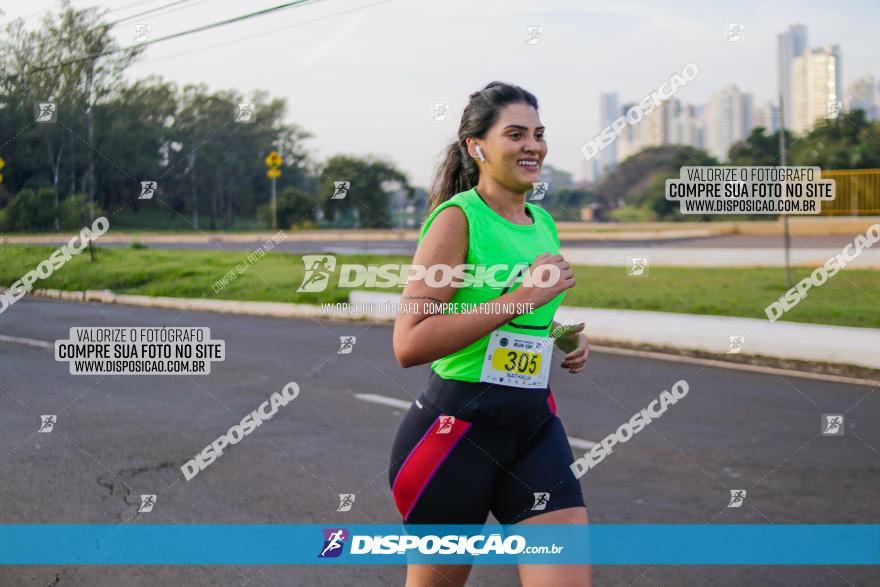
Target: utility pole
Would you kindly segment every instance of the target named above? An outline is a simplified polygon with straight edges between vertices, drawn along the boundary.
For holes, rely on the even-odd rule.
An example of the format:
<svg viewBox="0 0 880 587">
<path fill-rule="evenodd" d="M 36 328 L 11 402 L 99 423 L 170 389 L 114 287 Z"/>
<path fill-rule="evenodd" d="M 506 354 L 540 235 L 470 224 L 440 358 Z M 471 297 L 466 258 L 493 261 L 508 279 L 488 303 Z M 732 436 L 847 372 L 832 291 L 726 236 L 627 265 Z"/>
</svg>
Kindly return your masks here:
<svg viewBox="0 0 880 587">
<path fill-rule="evenodd" d="M 790 261 L 790 236 L 789 229 L 788 214 L 783 213 L 784 233 L 785 265 L 785 276 L 787 289 L 791 289 L 792 285 L 792 281 Z M 780 141 L 779 145 L 780 153 L 780 166 L 785 168 L 786 164 L 785 129 L 784 106 L 784 100 L 781 92 L 779 98 L 780 126 Z"/>
<path fill-rule="evenodd" d="M 191 181 L 191 186 L 193 205 L 193 225 L 196 230 L 199 228 L 198 217 L 197 184 L 196 179 L 196 151 L 195 149 L 189 154 L 189 158 Z"/>
<path fill-rule="evenodd" d="M 89 68 L 87 78 L 87 99 L 88 103 L 86 115 L 87 129 L 87 140 L 90 147 L 89 152 L 89 162 L 87 179 L 89 196 L 87 210 L 89 226 L 93 223 L 93 211 L 95 196 L 95 185 L 94 130 L 94 106 L 96 100 L 94 96 L 94 79 L 96 64 L 104 37 L 109 29 L 105 25 L 101 31 L 96 44 L 98 50 L 93 52 L 93 56 L 89 61 Z M 96 262 L 96 249 L 93 240 L 89 239 L 89 250 L 91 262 Z"/>
</svg>

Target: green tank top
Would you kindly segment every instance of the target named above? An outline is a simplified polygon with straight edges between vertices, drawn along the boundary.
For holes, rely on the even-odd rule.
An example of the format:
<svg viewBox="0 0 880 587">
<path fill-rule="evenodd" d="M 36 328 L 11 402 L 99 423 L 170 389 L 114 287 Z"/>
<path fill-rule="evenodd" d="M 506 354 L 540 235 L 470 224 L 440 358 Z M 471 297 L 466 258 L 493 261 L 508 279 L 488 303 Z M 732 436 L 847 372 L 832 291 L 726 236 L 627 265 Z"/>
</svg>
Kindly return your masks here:
<svg viewBox="0 0 880 587">
<path fill-rule="evenodd" d="M 508 284 L 515 280 L 507 291 L 504 287 L 492 287 L 487 283 L 470 285 L 456 289 L 450 302 L 469 307 L 489 301 L 519 286 L 522 279 L 513 277 L 531 264 L 535 257 L 546 251 L 558 255 L 560 245 L 554 220 L 544 209 L 526 201 L 525 206 L 534 221 L 531 225 L 519 225 L 511 222 L 496 213 L 477 193 L 476 187 L 455 195 L 435 208 L 423 223 L 418 240 L 419 245 L 438 212 L 450 206 L 459 206 L 466 215 L 469 230 L 467 259 L 464 263 L 488 267 L 499 264 L 507 265 L 507 270 L 494 273 L 494 280 Z M 473 382 L 480 381 L 483 362 L 491 332 L 456 352 L 436 360 L 430 366 L 442 378 Z M 533 312 L 521 315 L 501 327 L 500 330 L 542 337 L 549 335 L 555 313 L 567 292 L 564 291 L 543 306 L 535 308 Z"/>
</svg>

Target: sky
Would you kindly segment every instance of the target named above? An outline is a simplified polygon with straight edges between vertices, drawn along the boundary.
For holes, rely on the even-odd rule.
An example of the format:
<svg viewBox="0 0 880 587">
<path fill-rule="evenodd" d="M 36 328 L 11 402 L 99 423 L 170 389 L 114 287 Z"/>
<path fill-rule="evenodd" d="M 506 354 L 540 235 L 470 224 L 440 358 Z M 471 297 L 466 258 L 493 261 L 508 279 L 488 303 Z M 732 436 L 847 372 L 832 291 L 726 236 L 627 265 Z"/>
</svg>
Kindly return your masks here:
<svg viewBox="0 0 880 587">
<path fill-rule="evenodd" d="M 863 75 L 880 76 L 880 38 L 875 27 L 880 18 L 880 2 L 754 1 L 719 3 L 687 0 L 594 2 L 551 0 L 532 2 L 449 0 L 434 3 L 423 0 L 319 0 L 202 33 L 151 45 L 127 74 L 133 80 L 155 75 L 180 84 L 205 83 L 212 90 L 234 88 L 244 92 L 260 89 L 287 100 L 287 119 L 314 135 L 305 147 L 319 161 L 336 154 L 381 156 L 393 162 L 418 187 L 428 187 L 443 148 L 453 141 L 468 95 L 495 80 L 518 84 L 537 96 L 549 151 L 545 163 L 584 178 L 585 161 L 579 147 L 599 133 L 599 93 L 617 90 L 622 103 L 641 99 L 690 62 L 697 63 L 700 73 L 675 96 L 685 103 L 702 104 L 723 85 L 734 84 L 761 103 L 777 95 L 776 35 L 795 23 L 808 26 L 808 46 L 841 45 L 844 87 Z M 159 12 L 120 23 L 114 30 L 121 45 L 133 44 L 136 24 L 149 24 L 155 38 L 280 4 L 282 0 L 190 0 L 171 12 Z M 41 0 L 0 1 L 0 24 L 21 16 L 32 26 L 58 3 Z M 170 0 L 72 1 L 75 7 L 98 6 L 112 11 L 106 18 L 116 20 L 168 4 Z M 451 110 L 444 121 L 431 121 L 432 103 L 448 103 Z M 741 41 L 727 41 L 728 23 L 743 24 Z M 527 45 L 527 27 L 543 27 L 539 42 Z"/>
</svg>

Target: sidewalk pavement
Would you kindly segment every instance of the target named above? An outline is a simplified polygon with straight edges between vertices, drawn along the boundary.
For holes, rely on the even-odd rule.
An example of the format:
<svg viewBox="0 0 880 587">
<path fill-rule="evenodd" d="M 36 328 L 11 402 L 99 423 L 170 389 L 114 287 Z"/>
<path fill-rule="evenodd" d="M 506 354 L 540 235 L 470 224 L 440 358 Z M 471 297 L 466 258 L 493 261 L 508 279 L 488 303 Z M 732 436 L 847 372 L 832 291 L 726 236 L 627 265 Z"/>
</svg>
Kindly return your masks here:
<svg viewBox="0 0 880 587">
<path fill-rule="evenodd" d="M 620 266 L 622 271 L 632 265 L 632 257 L 648 258 L 648 266 L 715 267 L 784 267 L 785 261 L 784 248 L 672 248 L 668 247 L 584 248 L 562 247 L 559 252 L 571 265 Z M 828 260 L 841 252 L 841 248 L 791 248 L 790 253 L 791 265 L 815 268 L 821 266 Z M 846 269 L 880 269 L 880 246 L 863 249 L 858 257 L 847 263 Z"/>
<path fill-rule="evenodd" d="M 726 353 L 731 347 L 731 337 L 743 337 L 740 353 L 748 355 L 852 365 L 880 369 L 880 329 L 860 328 L 787 322 L 756 319 L 643 311 L 615 310 L 562 306 L 557 310 L 556 321 L 565 324 L 586 323 L 585 334 L 595 343 L 647 344 L 684 350 L 693 350 L 719 354 Z M 191 311 L 205 311 L 291 318 L 340 318 L 381 322 L 394 321 L 393 304 L 398 302 L 400 295 L 362 291 L 352 291 L 349 304 L 365 306 L 373 303 L 373 311 L 347 314 L 325 312 L 320 305 L 177 298 L 114 294 L 109 291 L 72 292 L 56 290 L 34 290 L 34 295 L 74 301 L 91 301 Z"/>
</svg>

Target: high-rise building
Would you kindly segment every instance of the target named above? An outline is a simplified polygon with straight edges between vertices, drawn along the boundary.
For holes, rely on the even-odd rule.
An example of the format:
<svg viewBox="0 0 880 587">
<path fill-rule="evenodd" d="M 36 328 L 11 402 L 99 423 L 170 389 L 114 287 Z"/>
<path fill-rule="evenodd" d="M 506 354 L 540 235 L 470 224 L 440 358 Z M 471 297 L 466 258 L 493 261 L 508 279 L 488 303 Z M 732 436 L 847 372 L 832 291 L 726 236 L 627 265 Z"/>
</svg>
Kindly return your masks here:
<svg viewBox="0 0 880 587">
<path fill-rule="evenodd" d="M 640 123 L 635 125 L 628 124 L 624 126 L 617 138 L 617 154 L 619 162 L 623 162 L 629 157 L 633 155 L 641 149 L 640 132 Z M 635 107 L 636 103 L 628 103 L 623 105 L 621 110 L 624 115 L 631 109 Z"/>
<path fill-rule="evenodd" d="M 777 104 L 772 101 L 765 101 L 755 107 L 752 124 L 753 128 L 758 127 L 764 128 L 767 134 L 772 134 L 779 130 L 780 126 L 779 109 Z"/>
<path fill-rule="evenodd" d="M 700 149 L 704 148 L 703 123 L 702 115 L 697 106 L 689 105 L 683 105 L 676 99 L 671 99 L 670 104 L 669 135 L 669 144 L 684 145 Z"/>
<path fill-rule="evenodd" d="M 785 120 L 786 126 L 790 126 L 793 119 L 792 98 L 792 61 L 807 50 L 807 28 L 803 25 L 791 25 L 789 30 L 778 35 L 778 92 L 783 97 Z M 772 102 L 779 104 L 779 96 L 775 96 Z"/>
<path fill-rule="evenodd" d="M 828 47 L 809 50 L 792 60 L 792 118 L 785 121 L 786 126 L 798 133 L 805 133 L 810 131 L 816 122 L 827 117 L 835 117 L 842 106 L 842 67 L 840 49 L 837 44 Z"/>
<path fill-rule="evenodd" d="M 599 124 L 599 133 L 622 114 L 618 95 L 615 91 L 608 93 L 600 93 Z M 616 140 L 605 147 L 598 155 L 600 166 L 600 173 L 605 174 L 616 166 L 618 162 L 617 147 Z"/>
<path fill-rule="evenodd" d="M 877 120 L 880 116 L 880 100 L 878 100 L 877 82 L 873 76 L 868 75 L 854 81 L 849 87 L 848 96 L 847 110 L 852 111 L 858 109 L 864 110 L 869 120 Z"/>
<path fill-rule="evenodd" d="M 706 150 L 720 161 L 726 161 L 730 147 L 735 143 L 746 138 L 753 126 L 752 121 L 753 102 L 751 94 L 741 92 L 736 85 L 729 85 L 712 94 L 706 107 L 704 116 L 705 124 L 705 144 Z"/>
<path fill-rule="evenodd" d="M 672 116 L 672 108 L 669 100 L 665 100 L 645 115 L 640 123 L 639 142 L 641 148 L 664 145 L 670 143 L 670 120 Z"/>
</svg>

